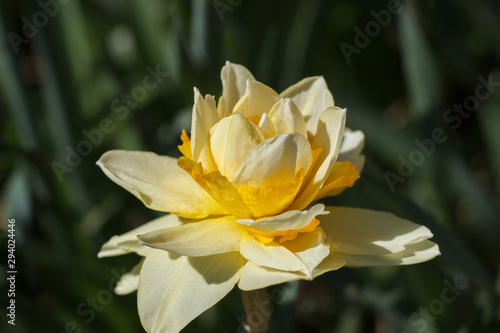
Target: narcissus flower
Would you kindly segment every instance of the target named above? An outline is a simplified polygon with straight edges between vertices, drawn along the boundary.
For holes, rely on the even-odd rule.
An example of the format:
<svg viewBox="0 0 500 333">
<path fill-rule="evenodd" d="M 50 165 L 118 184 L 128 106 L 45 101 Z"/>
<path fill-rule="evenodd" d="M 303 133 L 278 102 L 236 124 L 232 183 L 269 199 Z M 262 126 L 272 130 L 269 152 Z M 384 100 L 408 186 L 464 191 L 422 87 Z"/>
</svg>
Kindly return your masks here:
<svg viewBox="0 0 500 333">
<path fill-rule="evenodd" d="M 222 299 L 236 284 L 243 290 L 253 290 L 293 280 L 311 280 L 326 272 L 349 266 L 406 265 L 426 261 L 439 254 L 438 246 L 428 240 L 433 234 L 426 228 L 388 213 L 356 208 L 326 207 L 316 201 L 324 197 L 336 195 L 354 184 L 365 161 L 361 152 L 364 142 L 363 132 L 344 129 L 347 110 L 337 107 L 323 77 L 309 77 L 279 93 L 257 81 L 245 67 L 227 62 L 221 73 L 223 94 L 217 105 L 213 96 L 204 96 L 195 88 L 190 138 L 184 130 L 179 148 L 183 155 L 178 159 L 146 152 L 116 150 L 105 153 L 97 163 L 109 178 L 132 193 L 151 209 L 170 213 L 125 234 L 112 237 L 101 249 L 99 257 L 114 256 L 134 252 L 143 257 L 139 264 L 123 276 L 116 288 L 116 293 L 123 294 L 138 290 L 138 310 L 144 328 L 150 332 L 177 332 L 199 315 Z"/>
</svg>

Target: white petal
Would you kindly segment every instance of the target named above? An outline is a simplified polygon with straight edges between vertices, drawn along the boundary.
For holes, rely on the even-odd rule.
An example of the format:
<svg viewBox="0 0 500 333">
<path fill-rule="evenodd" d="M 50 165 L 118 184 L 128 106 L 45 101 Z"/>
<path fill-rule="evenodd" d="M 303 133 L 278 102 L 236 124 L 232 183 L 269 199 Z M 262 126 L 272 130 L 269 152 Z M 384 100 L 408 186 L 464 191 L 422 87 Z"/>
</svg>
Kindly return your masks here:
<svg viewBox="0 0 500 333">
<path fill-rule="evenodd" d="M 276 135 L 276 131 L 272 122 L 269 118 L 266 112 L 262 116 L 258 126 L 260 128 L 261 132 L 265 139 L 269 139 L 275 136 Z"/>
<path fill-rule="evenodd" d="M 313 271 L 330 253 L 329 246 L 325 241 L 325 235 L 321 229 L 317 227 L 314 231 L 305 233 L 299 233 L 298 237 L 293 240 L 284 242 L 283 245 L 292 252 L 304 262 L 308 268 L 307 275 L 311 280 L 313 277 Z"/>
<path fill-rule="evenodd" d="M 195 88 L 194 102 L 192 115 L 191 136 L 191 146 L 193 159 L 197 162 L 201 162 L 205 170 L 209 170 L 210 171 L 215 170 L 215 164 L 212 157 L 210 146 L 210 130 L 219 120 L 219 118 L 213 96 L 207 95 L 204 99 L 197 88 Z"/>
<path fill-rule="evenodd" d="M 166 215 L 144 224 L 137 228 L 118 236 L 114 236 L 107 242 L 103 245 L 98 255 L 99 258 L 122 255 L 134 252 L 144 257 L 149 251 L 148 247 L 140 244 L 136 235 L 150 231 L 178 226 L 182 224 L 182 219 L 175 215 L 171 214 Z"/>
<path fill-rule="evenodd" d="M 146 206 L 152 209 L 172 213 L 186 217 L 197 218 L 213 215 L 225 214 L 225 210 L 218 204 L 182 169 L 177 164 L 177 159 L 166 156 L 161 156 L 148 152 L 113 150 L 105 153 L 97 163 L 108 177 L 116 183 L 124 188 L 141 200 Z"/>
<path fill-rule="evenodd" d="M 223 98 L 220 102 L 219 108 L 221 109 L 220 118 L 223 118 L 231 114 L 234 106 L 245 93 L 247 80 L 255 80 L 250 71 L 243 66 L 235 64 L 226 61 L 226 65 L 222 68 L 221 77 L 223 88 Z"/>
<path fill-rule="evenodd" d="M 264 113 L 269 113 L 271 109 L 276 102 L 280 99 L 278 95 L 273 89 L 262 83 L 257 81 L 252 80 L 248 80 L 246 92 L 247 100 L 240 106 L 236 105 L 232 112 L 239 112 L 241 111 L 244 116 L 250 119 L 256 117 L 260 118 Z"/>
<path fill-rule="evenodd" d="M 350 130 L 346 128 L 344 132 L 342 141 L 337 161 L 348 161 L 354 164 L 360 173 L 363 169 L 365 158 L 361 153 L 364 146 L 364 141 L 365 137 L 363 132 L 359 130 L 355 131 Z"/>
<path fill-rule="evenodd" d="M 288 98 L 281 100 L 274 105 L 269 114 L 269 119 L 271 119 L 274 125 L 277 134 L 296 133 L 300 133 L 307 139 L 307 134 L 305 121 L 303 116 L 298 108 L 292 100 Z"/>
<path fill-rule="evenodd" d="M 440 253 L 438 245 L 430 241 L 426 240 L 415 244 L 408 245 L 406 249 L 400 252 L 396 253 L 381 255 L 359 255 L 336 252 L 332 253 L 332 257 L 346 261 L 346 266 L 383 266 L 406 265 L 416 264 L 427 261 L 441 254 Z"/>
<path fill-rule="evenodd" d="M 333 257 L 331 253 L 328 257 L 327 257 L 314 269 L 312 274 L 314 278 L 328 272 L 339 269 L 347 264 L 344 260 Z"/>
<path fill-rule="evenodd" d="M 137 290 L 139 285 L 139 276 L 144 260 L 145 259 L 141 259 L 141 261 L 135 266 L 133 268 L 129 273 L 124 274 L 118 282 L 115 288 L 115 293 L 119 295 L 124 295 L 128 294 Z"/>
<path fill-rule="evenodd" d="M 310 77 L 302 80 L 296 84 L 288 88 L 280 94 L 280 97 L 285 98 L 291 98 L 300 110 L 306 121 L 307 130 L 312 137 L 315 136 L 317 129 L 317 125 L 320 114 L 326 110 L 326 109 L 334 106 L 334 101 L 332 96 L 323 77 Z"/>
<path fill-rule="evenodd" d="M 178 332 L 195 318 L 221 300 L 234 287 L 240 276 L 245 260 L 236 252 L 205 257 L 189 257 L 170 254 L 166 251 L 153 249 L 146 258 L 140 273 L 140 280 L 138 292 L 138 309 L 142 324 L 147 332 Z"/>
<path fill-rule="evenodd" d="M 325 232 L 332 251 L 345 252 L 343 253 L 366 255 L 373 255 L 395 253 L 404 251 L 407 245 L 417 243 L 433 236 L 428 228 L 397 217 L 389 213 L 365 209 L 341 207 L 326 207 L 331 213 L 327 216 L 320 217 L 321 226 Z"/>
<path fill-rule="evenodd" d="M 273 285 L 281 284 L 285 282 L 303 279 L 307 279 L 307 277 L 304 273 L 283 271 L 265 267 L 259 266 L 249 260 L 244 266 L 238 285 L 241 290 L 252 290 L 264 288 Z"/>
<path fill-rule="evenodd" d="M 241 238 L 240 247 L 240 252 L 242 256 L 258 265 L 281 270 L 292 271 L 297 271 L 308 272 L 308 267 L 297 256 L 280 244 L 273 241 L 267 244 L 263 244 L 257 241 L 251 236 L 247 234 Z"/>
<path fill-rule="evenodd" d="M 195 222 L 190 222 L 177 227 L 161 229 L 139 235 L 138 237 L 145 245 L 182 255 L 193 256 L 205 256 L 234 251 L 238 251 L 241 238 L 246 229 L 238 224 L 235 217 L 231 216 L 224 217 Z"/>
</svg>

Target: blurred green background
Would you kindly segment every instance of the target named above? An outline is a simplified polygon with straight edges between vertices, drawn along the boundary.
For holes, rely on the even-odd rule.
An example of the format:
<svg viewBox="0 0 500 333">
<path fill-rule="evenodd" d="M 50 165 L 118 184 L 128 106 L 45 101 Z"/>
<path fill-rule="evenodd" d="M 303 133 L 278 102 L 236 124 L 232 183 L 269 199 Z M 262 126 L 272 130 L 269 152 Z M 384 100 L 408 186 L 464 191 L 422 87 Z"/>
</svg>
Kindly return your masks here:
<svg viewBox="0 0 500 333">
<path fill-rule="evenodd" d="M 431 228 L 443 255 L 427 263 L 406 267 L 344 269 L 326 274 L 312 282 L 292 283 L 274 288 L 281 296 L 273 300 L 271 332 L 500 332 L 500 201 L 500 4 L 497 0 L 387 1 L 309 0 L 269 1 L 231 0 L 200 1 L 162 0 L 1 0 L 0 5 L 0 141 L 1 241 L 0 280 L 2 304 L 0 332 L 142 332 L 136 308 L 136 295 L 118 296 L 110 292 L 117 277 L 138 263 L 134 255 L 102 259 L 95 257 L 101 245 L 112 236 L 127 231 L 161 214 L 148 210 L 134 197 L 110 181 L 94 164 L 104 152 L 113 149 L 145 150 L 177 157 L 182 127 L 189 129 L 194 86 L 218 98 L 221 93 L 220 70 L 226 60 L 247 66 L 259 80 L 279 91 L 307 76 L 323 74 L 338 105 L 348 109 L 347 126 L 365 132 L 367 162 L 361 178 L 355 186 L 327 203 L 389 211 Z M 221 302 L 190 324 L 185 332 L 240 332 L 244 312 L 237 288 Z M 16 220 L 16 326 L 7 325 L 7 219 Z M 432 138 L 435 130 L 441 133 L 439 143 Z M 149 74 L 156 80 L 143 82 Z"/>
</svg>

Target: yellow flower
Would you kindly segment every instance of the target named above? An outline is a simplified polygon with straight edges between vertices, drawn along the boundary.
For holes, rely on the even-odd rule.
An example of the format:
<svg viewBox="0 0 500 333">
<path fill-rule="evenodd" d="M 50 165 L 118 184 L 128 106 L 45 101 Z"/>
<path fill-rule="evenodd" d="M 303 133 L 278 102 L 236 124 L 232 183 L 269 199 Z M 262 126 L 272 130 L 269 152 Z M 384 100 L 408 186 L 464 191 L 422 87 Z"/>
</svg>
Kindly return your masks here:
<svg viewBox="0 0 500 333">
<path fill-rule="evenodd" d="M 217 106 L 213 96 L 202 96 L 195 87 L 191 137 L 183 131 L 179 148 L 183 155 L 178 159 L 146 152 L 112 151 L 105 153 L 98 163 L 107 176 L 136 196 L 149 208 L 170 213 L 125 234 L 111 238 L 102 248 L 98 257 L 114 256 L 134 252 L 145 258 L 129 273 L 124 275 L 115 291 L 122 295 L 138 289 L 138 308 L 143 327 L 150 332 L 176 332 L 224 297 L 237 284 L 241 290 L 253 290 L 297 279 L 311 280 L 321 274 L 347 266 L 404 265 L 426 261 L 439 254 L 438 246 L 428 239 L 433 235 L 427 228 L 399 218 L 388 213 L 356 208 L 329 207 L 313 202 L 326 196 L 337 195 L 356 181 L 365 161 L 361 152 L 364 142 L 363 132 L 344 130 L 346 110 L 337 107 L 323 77 L 308 77 L 280 93 L 257 81 L 245 67 L 227 62 L 221 71 L 223 94 Z"/>
</svg>

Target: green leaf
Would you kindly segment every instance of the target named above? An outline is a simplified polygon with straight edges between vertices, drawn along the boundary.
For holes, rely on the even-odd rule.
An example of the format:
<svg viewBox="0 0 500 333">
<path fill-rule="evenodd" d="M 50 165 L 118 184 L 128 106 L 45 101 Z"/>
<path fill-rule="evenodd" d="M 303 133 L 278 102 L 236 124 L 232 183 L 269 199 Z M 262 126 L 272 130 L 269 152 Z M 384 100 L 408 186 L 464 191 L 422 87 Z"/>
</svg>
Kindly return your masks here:
<svg viewBox="0 0 500 333">
<path fill-rule="evenodd" d="M 415 117 L 420 118 L 430 113 L 440 98 L 440 79 L 432 52 L 420 25 L 413 7 L 412 3 L 406 3 L 402 13 L 400 14 L 399 27 L 403 66 L 406 76 L 406 80 L 411 110 Z"/>
</svg>

